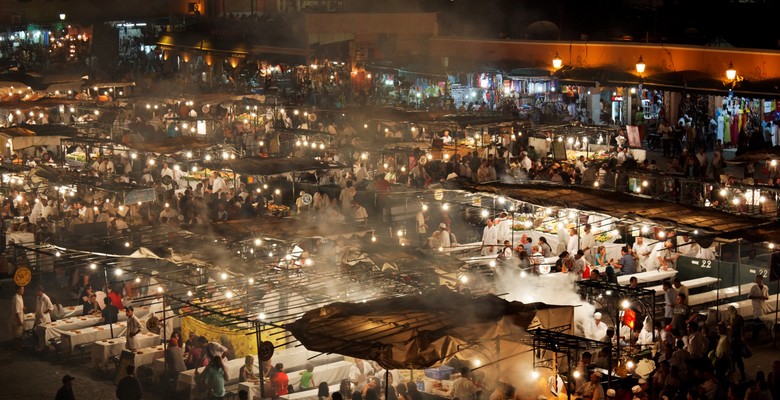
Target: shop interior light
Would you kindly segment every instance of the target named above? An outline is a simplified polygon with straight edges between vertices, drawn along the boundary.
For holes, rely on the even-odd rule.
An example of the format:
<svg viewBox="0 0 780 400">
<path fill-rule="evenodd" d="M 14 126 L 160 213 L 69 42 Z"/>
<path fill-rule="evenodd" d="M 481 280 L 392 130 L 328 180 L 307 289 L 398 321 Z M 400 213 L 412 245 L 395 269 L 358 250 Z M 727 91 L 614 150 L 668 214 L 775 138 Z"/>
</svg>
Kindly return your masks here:
<svg viewBox="0 0 780 400">
<path fill-rule="evenodd" d="M 637 73 L 642 74 L 645 72 L 646 65 L 641 54 L 635 66 L 636 68 Z"/>
<path fill-rule="evenodd" d="M 729 81 L 733 81 L 736 79 L 737 73 L 737 72 L 731 61 L 730 63 L 727 70 L 726 71 L 726 76 Z"/>
</svg>

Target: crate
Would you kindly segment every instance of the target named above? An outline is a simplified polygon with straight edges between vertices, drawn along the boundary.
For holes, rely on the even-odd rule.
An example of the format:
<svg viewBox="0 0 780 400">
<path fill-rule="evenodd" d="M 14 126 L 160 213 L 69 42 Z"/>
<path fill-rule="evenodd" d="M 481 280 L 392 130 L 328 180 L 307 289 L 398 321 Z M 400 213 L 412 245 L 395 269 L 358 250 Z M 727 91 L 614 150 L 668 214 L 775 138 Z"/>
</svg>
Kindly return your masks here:
<svg viewBox="0 0 780 400">
<path fill-rule="evenodd" d="M 455 370 L 451 367 L 444 365 L 437 368 L 433 368 L 425 369 L 425 376 L 432 379 L 441 380 L 446 380 L 450 379 L 451 373 Z"/>
</svg>

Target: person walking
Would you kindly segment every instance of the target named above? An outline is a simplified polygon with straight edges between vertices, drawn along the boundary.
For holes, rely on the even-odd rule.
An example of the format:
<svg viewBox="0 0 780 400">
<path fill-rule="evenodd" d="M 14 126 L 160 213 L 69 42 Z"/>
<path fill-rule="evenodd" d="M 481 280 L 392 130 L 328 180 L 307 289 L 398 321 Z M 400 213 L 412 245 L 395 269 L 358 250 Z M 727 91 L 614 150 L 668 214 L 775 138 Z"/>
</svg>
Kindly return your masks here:
<svg viewBox="0 0 780 400">
<path fill-rule="evenodd" d="M 116 394 L 117 399 L 122 400 L 140 400 L 142 397 L 142 392 L 140 383 L 134 375 L 134 365 L 128 365 L 126 368 L 126 376 L 120 379 L 117 385 Z"/>
<path fill-rule="evenodd" d="M 225 395 L 225 382 L 227 379 L 227 373 L 222 364 L 222 358 L 218 356 L 214 356 L 208 366 L 206 366 L 202 373 L 199 373 L 196 368 L 195 373 L 196 377 L 196 381 L 206 389 L 207 398 L 211 400 L 216 399 L 223 399 Z"/>
</svg>

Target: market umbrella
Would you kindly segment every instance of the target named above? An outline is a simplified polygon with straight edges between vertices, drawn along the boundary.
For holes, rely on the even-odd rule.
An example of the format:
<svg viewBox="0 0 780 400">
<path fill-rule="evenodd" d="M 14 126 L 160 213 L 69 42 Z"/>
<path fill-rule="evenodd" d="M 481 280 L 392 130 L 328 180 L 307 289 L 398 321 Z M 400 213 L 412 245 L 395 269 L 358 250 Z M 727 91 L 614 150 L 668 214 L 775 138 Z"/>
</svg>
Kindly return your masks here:
<svg viewBox="0 0 780 400">
<path fill-rule="evenodd" d="M 339 302 L 306 312 L 301 318 L 285 326 L 308 350 L 332 353 L 373 360 L 388 369 L 416 369 L 434 366 L 454 356 L 475 343 L 496 340 L 512 340 L 524 348 L 523 338 L 528 338 L 527 329 L 534 327 L 556 327 L 571 326 L 573 311 L 572 306 L 554 306 L 537 303 L 524 304 L 519 302 L 510 302 L 493 295 L 474 298 L 441 287 L 435 291 L 420 295 L 386 298 L 365 302 L 347 303 Z"/>
</svg>

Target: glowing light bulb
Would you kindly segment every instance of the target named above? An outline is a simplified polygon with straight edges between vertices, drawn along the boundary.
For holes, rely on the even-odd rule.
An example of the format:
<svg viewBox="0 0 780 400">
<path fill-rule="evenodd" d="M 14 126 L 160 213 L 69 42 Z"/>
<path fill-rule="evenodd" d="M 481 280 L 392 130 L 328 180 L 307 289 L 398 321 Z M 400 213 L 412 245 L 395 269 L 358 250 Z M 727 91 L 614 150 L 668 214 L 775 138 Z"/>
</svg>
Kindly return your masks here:
<svg viewBox="0 0 780 400">
<path fill-rule="evenodd" d="M 97 267 L 98 266 L 94 263 L 91 263 L 89 266 L 90 269 L 95 270 Z"/>
<path fill-rule="evenodd" d="M 484 218 L 488 217 L 489 213 L 487 209 L 483 209 L 481 212 L 482 217 Z"/>
<path fill-rule="evenodd" d="M 461 276 L 459 280 L 461 281 L 459 282 L 466 284 L 464 283 L 468 283 L 468 277 L 466 275 L 462 275 L 464 276 Z"/>
<path fill-rule="evenodd" d="M 446 211 L 447 210 L 449 209 L 449 205 L 447 203 L 443 203 L 441 208 Z"/>
<path fill-rule="evenodd" d="M 629 361 L 626 363 L 626 367 L 629 369 L 633 369 L 634 367 L 635 366 L 633 361 Z"/>
<path fill-rule="evenodd" d="M 125 242 L 125 247 L 130 247 L 130 243 L 129 242 Z"/>
<path fill-rule="evenodd" d="M 627 300 L 623 300 L 621 304 L 622 308 L 627 309 L 630 307 L 630 302 Z"/>
<path fill-rule="evenodd" d="M 192 295 L 192 291 L 188 291 L 187 294 L 188 297 L 191 297 Z"/>
<path fill-rule="evenodd" d="M 477 367 L 481 366 L 481 361 L 480 359 L 476 359 L 474 362 L 475 366 Z"/>
<path fill-rule="evenodd" d="M 122 275 L 123 271 L 121 269 L 117 268 L 114 272 L 116 276 L 118 276 Z"/>
<path fill-rule="evenodd" d="M 228 276 L 227 274 L 223 272 L 220 276 L 222 280 L 227 280 Z"/>
<path fill-rule="evenodd" d="M 136 283 L 140 283 L 141 282 L 141 278 L 139 277 L 138 276 L 135 280 Z"/>
<path fill-rule="evenodd" d="M 231 291 L 226 291 L 225 294 L 225 298 L 230 299 L 233 297 L 233 292 Z"/>
<path fill-rule="evenodd" d="M 720 193 L 721 196 L 725 197 L 727 194 L 728 193 L 726 189 L 721 189 L 719 193 Z"/>
<path fill-rule="evenodd" d="M 259 239 L 255 239 L 254 242 L 255 246 L 259 246 L 262 242 L 262 240 L 258 238 Z"/>
<path fill-rule="evenodd" d="M 428 208 L 427 204 L 423 204 L 422 206 L 422 210 L 425 211 L 429 210 L 428 209 Z"/>
<path fill-rule="evenodd" d="M 532 380 L 533 379 L 538 379 L 539 377 L 539 372 L 535 370 L 534 369 L 531 373 Z"/>
<path fill-rule="evenodd" d="M 377 240 L 376 236 L 373 236 L 372 234 L 371 241 L 372 242 L 376 242 Z"/>
<path fill-rule="evenodd" d="M 575 379 L 579 379 L 581 377 L 581 373 L 577 370 L 576 370 L 573 372 L 573 376 Z"/>
<path fill-rule="evenodd" d="M 260 312 L 258 315 L 258 319 L 262 321 L 264 321 L 266 318 L 266 314 L 264 312 Z"/>
</svg>

